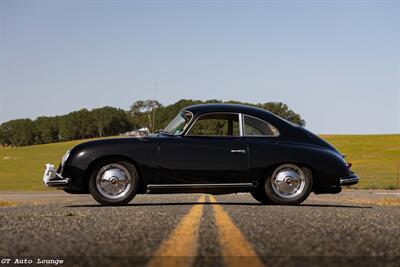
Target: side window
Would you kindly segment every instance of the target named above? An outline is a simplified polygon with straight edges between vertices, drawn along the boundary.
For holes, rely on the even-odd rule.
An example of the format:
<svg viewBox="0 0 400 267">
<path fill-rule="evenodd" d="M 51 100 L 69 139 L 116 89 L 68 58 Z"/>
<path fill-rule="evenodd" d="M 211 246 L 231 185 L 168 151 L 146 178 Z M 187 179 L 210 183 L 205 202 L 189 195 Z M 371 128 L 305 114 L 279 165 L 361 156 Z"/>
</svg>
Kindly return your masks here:
<svg viewBox="0 0 400 267">
<path fill-rule="evenodd" d="M 255 118 L 250 116 L 244 115 L 244 130 L 245 136 L 278 136 L 279 134 L 278 130 L 273 126 L 266 122 L 260 119 Z"/>
<path fill-rule="evenodd" d="M 240 136 L 239 121 L 239 114 L 221 113 L 211 113 L 213 114 L 208 114 L 200 116 L 194 123 L 194 124 L 188 133 L 189 136 Z"/>
</svg>

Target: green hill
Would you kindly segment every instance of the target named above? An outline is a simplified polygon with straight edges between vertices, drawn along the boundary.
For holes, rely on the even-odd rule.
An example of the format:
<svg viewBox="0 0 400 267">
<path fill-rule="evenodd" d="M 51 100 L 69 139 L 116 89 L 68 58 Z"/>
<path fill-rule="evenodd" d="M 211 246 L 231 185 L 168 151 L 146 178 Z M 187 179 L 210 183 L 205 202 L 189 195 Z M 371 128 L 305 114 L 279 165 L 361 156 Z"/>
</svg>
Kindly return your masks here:
<svg viewBox="0 0 400 267">
<path fill-rule="evenodd" d="M 360 188 L 396 188 L 397 169 L 400 162 L 400 134 L 396 135 L 326 135 L 322 137 L 339 149 L 339 151 L 347 155 L 346 159 L 353 164 L 353 169 L 361 176 L 361 182 L 355 187 Z M 0 190 L 16 191 L 23 190 L 45 190 L 46 188 L 42 183 L 41 179 L 44 169 L 44 164 L 48 162 L 58 164 L 66 150 L 86 140 L 74 141 L 14 148 L 0 147 Z"/>
</svg>

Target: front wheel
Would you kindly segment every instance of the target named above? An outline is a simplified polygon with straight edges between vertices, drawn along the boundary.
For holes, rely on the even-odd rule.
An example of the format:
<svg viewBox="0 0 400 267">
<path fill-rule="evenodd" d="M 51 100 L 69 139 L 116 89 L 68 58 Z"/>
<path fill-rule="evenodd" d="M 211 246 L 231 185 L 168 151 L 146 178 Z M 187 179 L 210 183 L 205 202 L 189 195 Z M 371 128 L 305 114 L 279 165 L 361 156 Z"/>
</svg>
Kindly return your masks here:
<svg viewBox="0 0 400 267">
<path fill-rule="evenodd" d="M 92 171 L 89 183 L 89 190 L 94 199 L 102 205 L 124 205 L 131 201 L 135 195 L 137 190 L 139 177 L 134 165 L 128 162 L 119 160 L 110 160 L 99 162 L 92 170 Z"/>
<path fill-rule="evenodd" d="M 265 179 L 264 190 L 266 197 L 270 200 L 275 204 L 286 205 L 296 205 L 302 203 L 308 197 L 312 190 L 313 184 L 313 179 L 311 171 L 307 168 L 298 166 L 293 164 L 284 164 L 279 166 Z"/>
</svg>

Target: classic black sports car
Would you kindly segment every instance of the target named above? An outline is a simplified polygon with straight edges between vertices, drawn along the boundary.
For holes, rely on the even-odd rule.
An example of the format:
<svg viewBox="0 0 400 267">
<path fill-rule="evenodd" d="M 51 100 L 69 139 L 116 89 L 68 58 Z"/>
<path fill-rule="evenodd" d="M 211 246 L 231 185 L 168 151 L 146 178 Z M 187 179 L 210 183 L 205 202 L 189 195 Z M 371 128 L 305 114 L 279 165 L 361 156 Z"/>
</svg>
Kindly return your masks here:
<svg viewBox="0 0 400 267">
<path fill-rule="evenodd" d="M 312 191 L 317 194 L 326 193 L 340 193 L 342 185 L 352 185 L 358 183 L 359 178 L 350 168 L 351 166 L 335 148 L 317 136 L 300 126 L 291 123 L 265 110 L 249 106 L 225 104 L 204 104 L 190 106 L 184 109 L 161 131 L 155 134 L 138 137 L 105 139 L 79 144 L 66 153 L 57 171 L 52 164 L 47 164 L 43 179 L 46 185 L 63 189 L 70 193 L 89 193 L 102 205 L 122 205 L 128 203 L 138 193 L 202 193 L 221 194 L 243 192 L 250 192 L 255 199 L 266 204 L 298 204 L 305 200 Z"/>
</svg>

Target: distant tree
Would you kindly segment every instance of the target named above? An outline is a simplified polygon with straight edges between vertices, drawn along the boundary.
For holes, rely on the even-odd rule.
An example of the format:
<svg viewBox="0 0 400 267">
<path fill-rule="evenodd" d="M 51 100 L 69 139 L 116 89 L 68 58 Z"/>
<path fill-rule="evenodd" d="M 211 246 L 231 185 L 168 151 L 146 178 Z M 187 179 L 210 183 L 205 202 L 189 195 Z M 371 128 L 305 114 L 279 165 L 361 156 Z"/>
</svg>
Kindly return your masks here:
<svg viewBox="0 0 400 267">
<path fill-rule="evenodd" d="M 6 124 L 4 123 L 0 125 L 0 144 L 4 146 L 7 146 L 11 144 L 11 142 L 8 136 L 7 137 L 6 127 L 4 125 Z"/>
<path fill-rule="evenodd" d="M 63 116 L 47 117 L 39 117 L 32 122 L 30 119 L 21 119 L 8 121 L 0 125 L 0 143 L 6 146 L 22 146 L 26 145 L 47 143 L 60 141 L 116 135 L 127 131 L 133 128 L 148 127 L 153 131 L 157 129 L 162 129 L 179 111 L 188 106 L 196 104 L 207 103 L 224 103 L 220 100 L 214 99 L 205 101 L 188 99 L 182 99 L 171 105 L 164 106 L 156 100 L 135 101 L 128 111 L 107 106 L 91 110 L 83 109 L 69 113 Z M 265 109 L 287 120 L 300 125 L 305 125 L 304 119 L 292 110 L 285 104 L 280 102 L 252 103 L 247 103 L 236 101 L 226 101 L 225 103 L 245 104 Z M 217 129 L 222 129 L 221 125 L 205 125 L 208 127 L 220 127 Z"/>
<path fill-rule="evenodd" d="M 58 125 L 58 117 L 38 117 L 37 119 L 33 121 L 33 125 L 34 141 L 35 144 L 41 144 L 54 142 L 58 141 L 59 130 Z"/>
<path fill-rule="evenodd" d="M 162 104 L 155 100 L 149 100 L 141 101 L 141 100 L 133 103 L 129 111 L 130 119 L 132 123 L 135 128 L 147 127 L 152 131 L 156 130 L 155 125 L 155 119 L 157 110 L 161 108 Z"/>
<path fill-rule="evenodd" d="M 75 111 L 60 117 L 59 124 L 59 131 L 60 139 L 64 141 L 78 139 L 80 138 L 80 132 L 81 124 L 80 120 L 79 111 Z"/>
<path fill-rule="evenodd" d="M 29 119 L 16 119 L 18 120 L 13 120 L 3 123 L 0 127 L 1 136 L 3 145 L 20 146 L 30 145 L 34 144 L 34 140 L 33 125 L 32 121 Z"/>
<path fill-rule="evenodd" d="M 0 124 L 0 144 L 2 145 L 6 145 L 7 141 L 7 137 L 5 135 L 5 133 L 4 133 L 2 128 Z"/>
<path fill-rule="evenodd" d="M 112 107 L 105 107 L 101 108 L 92 110 L 93 119 L 96 130 L 96 135 L 101 137 L 104 136 L 114 135 L 128 131 L 132 128 L 131 124 L 128 118 L 127 112 L 121 109 L 117 109 Z"/>
<path fill-rule="evenodd" d="M 306 123 L 304 119 L 302 119 L 300 115 L 296 113 L 292 110 L 285 104 L 280 102 L 269 102 L 265 103 L 256 105 L 271 112 L 278 116 L 279 116 L 289 121 L 302 126 L 305 126 Z"/>
<path fill-rule="evenodd" d="M 156 110 L 155 115 L 155 129 L 162 129 L 176 116 L 179 111 L 188 106 L 203 103 L 202 101 L 198 100 L 185 99 L 181 99 L 175 103 L 167 106 L 164 106 Z"/>
<path fill-rule="evenodd" d="M 140 100 L 135 102 L 131 105 L 130 110 L 131 115 L 132 115 L 151 112 L 153 110 L 162 106 L 163 105 L 156 100 L 146 100 L 144 101 Z"/>
</svg>

